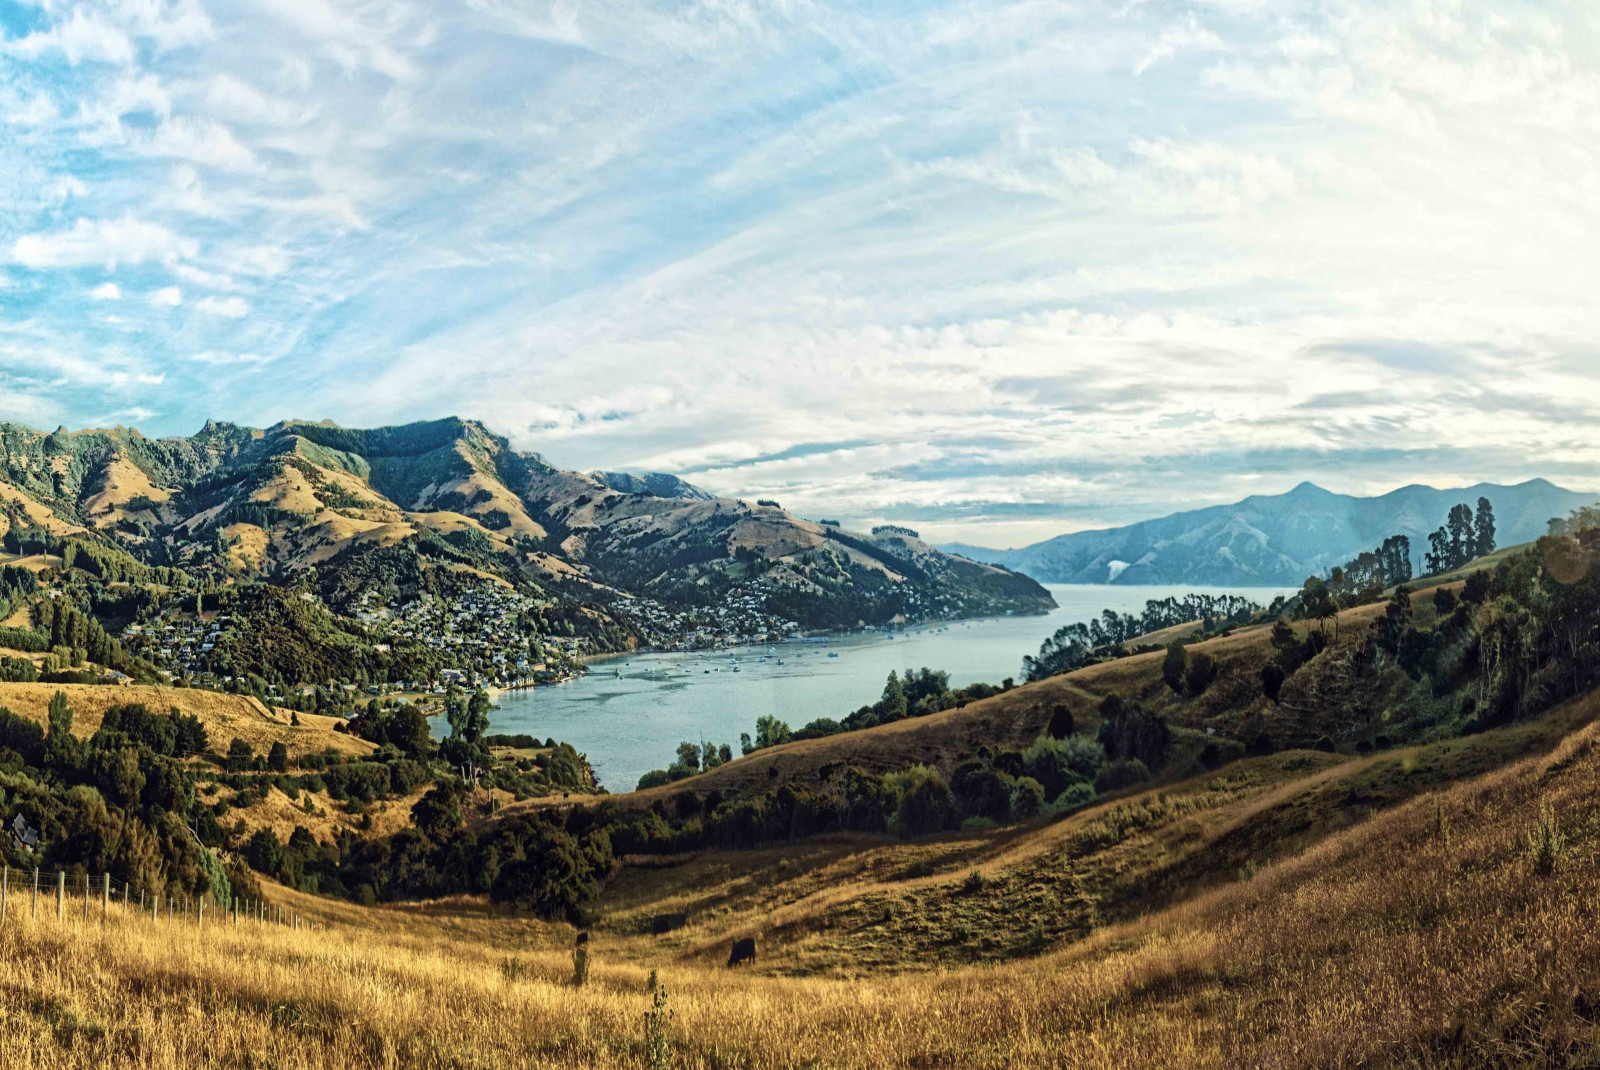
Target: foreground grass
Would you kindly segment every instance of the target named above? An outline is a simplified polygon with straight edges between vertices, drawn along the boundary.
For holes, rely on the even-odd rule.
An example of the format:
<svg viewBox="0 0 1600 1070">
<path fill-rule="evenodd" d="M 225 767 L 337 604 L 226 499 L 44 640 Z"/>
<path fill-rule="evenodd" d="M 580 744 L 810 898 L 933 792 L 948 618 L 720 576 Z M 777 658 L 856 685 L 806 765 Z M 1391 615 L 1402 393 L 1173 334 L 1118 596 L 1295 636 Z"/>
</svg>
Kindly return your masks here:
<svg viewBox="0 0 1600 1070">
<path fill-rule="evenodd" d="M 506 916 L 469 902 L 374 910 L 281 894 L 330 927 L 316 932 L 251 927 L 173 928 L 143 919 L 58 923 L 12 916 L 0 928 L 0 1067 L 520 1068 L 645 1066 L 646 974 L 657 965 L 668 990 L 674 1065 L 682 1067 L 1124 1067 L 1585 1066 L 1600 1060 L 1600 945 L 1588 909 L 1600 896 L 1599 754 L 1594 724 L 1578 723 L 1552 751 L 1540 736 L 1522 740 L 1530 757 L 1507 758 L 1505 737 L 1481 736 L 1508 764 L 1472 773 L 1483 754 L 1451 766 L 1440 751 L 1309 769 L 1305 778 L 1219 806 L 1217 827 L 1200 829 L 1214 844 L 1263 844 L 1251 830 L 1269 830 L 1295 853 L 1261 854 L 1226 880 L 1215 865 L 1193 894 L 1162 911 L 1094 927 L 1065 949 L 998 964 L 856 978 L 784 977 L 716 968 L 705 955 L 675 953 L 644 935 L 597 933 L 590 984 L 571 987 L 570 929 Z M 1054 827 L 1032 830 L 983 863 L 997 880 L 1047 886 L 1083 860 Z M 1347 824 L 1317 839 L 1286 837 L 1329 792 L 1340 792 Z M 1352 782 L 1369 794 L 1420 776 L 1429 788 L 1374 814 L 1349 799 Z M 1169 835 L 1211 812 L 1196 810 L 1147 834 L 1148 854 L 1157 860 L 1186 841 Z M 972 915 L 1008 942 L 1006 892 L 991 913 Z M 1129 862 L 1130 839 L 1100 857 L 1110 872 Z M 836 866 L 847 845 L 814 849 L 816 865 Z M 1449 766 L 1473 775 L 1454 784 L 1437 771 Z M 626 890 L 630 905 L 646 906 L 643 885 Z"/>
</svg>

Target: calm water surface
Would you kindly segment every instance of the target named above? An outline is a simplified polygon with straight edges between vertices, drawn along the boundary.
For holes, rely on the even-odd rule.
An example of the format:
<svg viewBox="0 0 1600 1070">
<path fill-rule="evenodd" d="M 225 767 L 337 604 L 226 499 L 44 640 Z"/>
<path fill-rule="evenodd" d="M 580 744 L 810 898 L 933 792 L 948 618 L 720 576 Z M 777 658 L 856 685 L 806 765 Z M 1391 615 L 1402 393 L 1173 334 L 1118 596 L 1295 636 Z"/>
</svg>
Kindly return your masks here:
<svg viewBox="0 0 1600 1070">
<path fill-rule="evenodd" d="M 739 733 L 753 733 L 756 717 L 773 714 L 796 729 L 818 717 L 840 718 L 879 697 L 888 671 L 925 666 L 949 672 L 952 686 L 1022 677 L 1021 660 L 1060 626 L 1095 616 L 1106 607 L 1122 612 L 1141 612 L 1147 600 L 1192 593 L 1237 594 L 1264 605 L 1287 589 L 1047 585 L 1060 608 L 1046 616 L 1014 617 L 896 630 L 892 640 L 879 633 L 831 638 L 827 643 L 777 643 L 775 657 L 762 645 L 717 652 L 622 655 L 594 661 L 588 676 L 569 683 L 503 694 L 492 717 L 493 732 L 530 734 L 569 742 L 587 755 L 602 784 L 613 792 L 631 790 L 644 772 L 669 765 L 681 740 L 729 742 L 737 755 Z"/>
</svg>

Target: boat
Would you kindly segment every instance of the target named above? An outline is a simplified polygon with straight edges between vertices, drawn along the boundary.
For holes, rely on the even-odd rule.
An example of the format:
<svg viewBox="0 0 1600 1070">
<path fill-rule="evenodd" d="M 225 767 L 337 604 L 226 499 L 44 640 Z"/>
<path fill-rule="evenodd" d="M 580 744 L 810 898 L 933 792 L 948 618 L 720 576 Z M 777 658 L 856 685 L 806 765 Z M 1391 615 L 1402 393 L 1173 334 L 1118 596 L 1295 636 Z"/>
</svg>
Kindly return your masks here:
<svg viewBox="0 0 1600 1070">
<path fill-rule="evenodd" d="M 735 666 L 732 671 L 736 673 L 740 671 L 740 668 L 737 666 Z"/>
<path fill-rule="evenodd" d="M 839 656 L 837 652 L 829 652 L 827 656 L 830 658 L 836 658 Z"/>
<path fill-rule="evenodd" d="M 785 664 L 784 660 L 780 658 L 776 663 L 777 665 L 781 666 Z"/>
</svg>

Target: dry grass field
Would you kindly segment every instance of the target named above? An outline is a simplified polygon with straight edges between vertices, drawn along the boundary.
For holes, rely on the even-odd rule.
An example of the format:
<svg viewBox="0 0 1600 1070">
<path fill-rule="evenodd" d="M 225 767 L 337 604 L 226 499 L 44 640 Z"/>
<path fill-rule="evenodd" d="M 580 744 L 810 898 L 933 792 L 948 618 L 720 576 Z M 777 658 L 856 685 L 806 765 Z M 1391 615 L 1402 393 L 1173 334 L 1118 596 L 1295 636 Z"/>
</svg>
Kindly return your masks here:
<svg viewBox="0 0 1600 1070">
<path fill-rule="evenodd" d="M 512 916 L 470 900 L 367 909 L 272 889 L 272 896 L 327 927 L 314 932 L 255 927 L 172 928 L 140 918 L 65 923 L 10 914 L 0 929 L 0 1066 L 17 1067 L 519 1068 L 524 1067 L 1367 1067 L 1587 1066 L 1600 1058 L 1600 944 L 1588 908 L 1600 895 L 1598 700 L 1592 696 L 1527 725 L 1363 759 L 1293 752 L 1231 765 L 1212 776 L 1104 805 L 1052 824 L 906 843 L 844 838 L 624 870 L 602 900 L 588 985 L 570 985 L 572 928 Z M 656 968 L 668 992 L 667 1061 L 648 1061 L 646 977 Z M 756 969 L 724 969 L 727 941 L 752 932 L 762 941 Z M 655 911 L 689 911 L 691 926 L 662 938 L 640 931 L 639 919 Z M 1025 902 L 1073 921 L 1037 938 L 1017 913 Z M 964 929 L 976 953 L 967 961 L 932 950 Z"/>
<path fill-rule="evenodd" d="M 292 758 L 331 750 L 338 755 L 364 756 L 376 749 L 374 745 L 353 735 L 332 730 L 338 718 L 305 713 L 295 714 L 300 723 L 293 726 L 289 711 L 266 706 L 255 698 L 205 690 L 141 685 L 126 687 L 37 683 L 0 683 L 0 706 L 46 725 L 49 701 L 57 691 L 65 692 L 74 713 L 73 734 L 86 738 L 94 734 L 109 706 L 127 703 L 141 703 L 154 713 L 165 713 L 173 709 L 197 717 L 206 728 L 212 749 L 224 754 L 231 739 L 237 737 L 250 744 L 257 753 L 265 755 L 273 742 L 283 740 Z"/>
</svg>

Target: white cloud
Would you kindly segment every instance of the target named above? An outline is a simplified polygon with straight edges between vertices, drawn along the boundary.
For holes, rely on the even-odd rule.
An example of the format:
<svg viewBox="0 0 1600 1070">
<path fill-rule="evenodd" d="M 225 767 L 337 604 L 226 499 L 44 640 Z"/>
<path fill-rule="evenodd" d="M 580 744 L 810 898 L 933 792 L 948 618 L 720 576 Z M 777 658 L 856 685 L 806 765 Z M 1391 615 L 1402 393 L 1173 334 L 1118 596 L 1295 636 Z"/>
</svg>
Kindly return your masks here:
<svg viewBox="0 0 1600 1070">
<path fill-rule="evenodd" d="M 170 307 L 176 307 L 182 304 L 182 292 L 177 286 L 169 286 L 152 291 L 149 295 L 150 302 L 159 306 Z"/>
<path fill-rule="evenodd" d="M 205 351 L 190 355 L 191 362 L 215 366 L 257 365 L 268 363 L 274 358 L 256 353 L 248 352 L 236 353 L 216 351 Z"/>
<path fill-rule="evenodd" d="M 212 120 L 202 119 L 198 120 L 180 116 L 160 123 L 151 134 L 134 137 L 131 142 L 139 151 L 148 155 L 176 158 L 230 172 L 246 172 L 259 168 L 255 153 L 240 142 L 228 128 Z"/>
<path fill-rule="evenodd" d="M 196 256 L 198 243 L 177 234 L 163 225 L 136 218 L 130 214 L 117 219 L 92 220 L 79 218 L 68 231 L 24 235 L 16 240 L 11 251 L 11 260 L 31 268 L 53 268 L 103 264 L 110 268 L 123 264 L 136 264 L 173 257 Z"/>
<path fill-rule="evenodd" d="M 90 60 L 124 65 L 132 63 L 136 56 L 135 46 L 127 34 L 85 5 L 74 5 L 65 21 L 57 23 L 47 30 L 34 32 L 4 43 L 0 49 L 19 58 L 36 58 L 48 53 L 58 52 L 73 66 Z"/>
<path fill-rule="evenodd" d="M 1600 407 L 1588 350 L 1600 322 L 1589 284 L 1600 239 L 1600 68 L 1585 13 L 1547 0 L 1380 6 L 1357 0 L 1285 7 L 1252 0 L 1114 5 L 1039 3 L 831 7 L 817 3 L 620 3 L 272 0 L 267 5 L 48 0 L 33 35 L 6 42 L 7 168 L 30 198 L 13 210 L 9 331 L 34 331 L 58 353 L 100 328 L 129 347 L 92 389 L 138 394 L 141 375 L 179 368 L 187 389 L 158 430 L 188 430 L 210 415 L 266 421 L 313 407 L 355 424 L 459 412 L 482 416 L 563 464 L 688 469 L 728 493 L 772 493 L 800 509 L 879 517 L 899 501 L 925 530 L 979 523 L 1016 533 L 1192 498 L 1274 489 L 1274 481 L 1520 475 L 1530 456 L 1600 486 L 1600 455 L 1581 416 Z M 160 293 L 235 325 L 129 309 L 115 331 L 82 300 L 87 270 L 104 264 L 130 294 Z M 271 392 L 230 386 L 265 353 L 284 371 Z M 73 401 L 85 413 L 120 411 L 126 398 Z M 1510 398 L 1485 421 L 1484 397 Z"/>
<path fill-rule="evenodd" d="M 207 296 L 196 302 L 195 307 L 198 311 L 211 315 L 226 318 L 239 318 L 249 314 L 250 305 L 240 297 L 217 298 L 213 296 Z"/>
<path fill-rule="evenodd" d="M 122 292 L 119 286 L 113 282 L 105 282 L 93 288 L 91 292 L 91 297 L 96 300 L 107 300 L 112 301 L 121 300 Z"/>
</svg>

